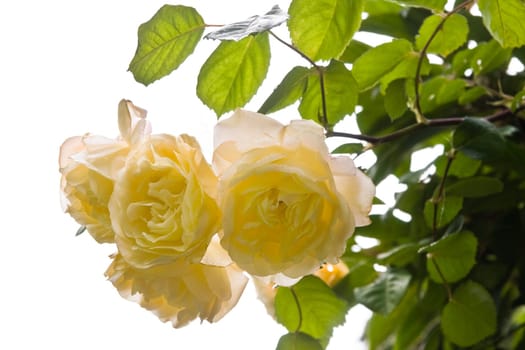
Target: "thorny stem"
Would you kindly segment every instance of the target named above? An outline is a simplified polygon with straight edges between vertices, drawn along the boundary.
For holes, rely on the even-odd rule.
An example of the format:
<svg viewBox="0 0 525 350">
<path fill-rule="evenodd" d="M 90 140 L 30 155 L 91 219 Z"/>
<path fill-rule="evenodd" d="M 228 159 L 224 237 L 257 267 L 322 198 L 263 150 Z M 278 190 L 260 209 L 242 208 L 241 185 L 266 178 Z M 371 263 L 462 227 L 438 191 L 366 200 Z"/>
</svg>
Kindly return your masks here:
<svg viewBox="0 0 525 350">
<path fill-rule="evenodd" d="M 456 125 L 465 121 L 466 117 L 450 117 L 448 118 L 441 118 L 429 119 L 425 124 L 421 123 L 412 124 L 389 134 L 381 136 L 374 136 L 333 131 L 329 130 L 325 133 L 327 137 L 340 137 L 353 138 L 353 139 L 365 141 L 373 145 L 376 145 L 392 141 L 418 129 L 421 129 L 427 127 L 439 127 Z M 490 122 L 501 120 L 514 114 L 509 108 L 504 108 L 491 115 L 482 118 Z"/>
<path fill-rule="evenodd" d="M 414 81 L 415 95 L 415 109 L 416 119 L 418 123 L 425 124 L 429 122 L 424 116 L 422 112 L 420 101 L 419 87 L 420 83 L 421 76 L 421 71 L 422 65 L 428 49 L 431 43 L 436 36 L 442 28 L 444 24 L 449 17 L 465 8 L 471 4 L 475 0 L 467 0 L 454 8 L 451 12 L 447 13 L 436 27 L 420 52 L 419 57 L 417 64 L 415 77 Z"/>
<path fill-rule="evenodd" d="M 318 73 L 319 75 L 321 96 L 322 110 L 322 115 L 318 116 L 320 122 L 326 130 L 330 130 L 330 127 L 328 123 L 326 98 L 324 80 L 324 70 L 322 66 L 317 65 L 314 61 L 301 51 L 297 48 L 291 44 L 283 40 L 270 30 L 269 33 L 278 41 L 294 51 L 311 64 Z"/>
</svg>

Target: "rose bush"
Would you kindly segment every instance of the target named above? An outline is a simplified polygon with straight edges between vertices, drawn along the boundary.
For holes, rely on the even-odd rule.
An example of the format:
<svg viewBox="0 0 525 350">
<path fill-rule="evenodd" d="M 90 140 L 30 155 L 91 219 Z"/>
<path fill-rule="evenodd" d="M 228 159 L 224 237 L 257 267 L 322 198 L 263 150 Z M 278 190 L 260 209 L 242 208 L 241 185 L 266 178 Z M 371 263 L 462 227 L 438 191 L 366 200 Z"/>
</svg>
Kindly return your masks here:
<svg viewBox="0 0 525 350">
<path fill-rule="evenodd" d="M 118 110 L 118 122 L 121 136 L 115 140 L 100 136 L 88 134 L 69 138 L 62 145 L 60 149 L 59 162 L 61 176 L 61 196 L 63 208 L 100 243 L 114 242 L 114 235 L 107 206 L 119 171 L 123 168 L 129 149 L 150 132 L 150 124 L 145 120 L 146 111 L 136 106 L 132 102 L 121 99 Z"/>
<path fill-rule="evenodd" d="M 128 263 L 139 268 L 148 268 L 154 265 L 169 263 L 180 258 L 187 258 L 189 262 L 198 263 L 204 255 L 211 238 L 219 230 L 220 212 L 215 199 L 216 195 L 217 178 L 204 158 L 197 142 L 193 137 L 182 135 L 177 137 L 165 134 L 147 136 L 129 155 L 125 166 L 115 184 L 114 191 L 108 205 L 119 252 Z"/>
<path fill-rule="evenodd" d="M 374 183 L 357 168 L 349 157 L 331 157 L 326 145 L 322 127 L 310 121 L 298 120 L 286 126 L 261 114 L 241 110 L 237 110 L 230 118 L 222 120 L 216 125 L 214 139 L 215 148 L 213 163 L 219 177 L 218 200 L 223 213 L 223 229 L 221 233 L 221 244 L 240 267 L 255 276 L 270 276 L 280 283 L 290 283 L 290 278 L 295 279 L 314 272 L 325 262 L 335 263 L 345 250 L 345 243 L 356 227 L 370 223 L 368 217 L 375 191 Z"/>
<path fill-rule="evenodd" d="M 126 262 L 121 255 L 116 255 L 112 263 L 105 274 L 124 298 L 136 301 L 143 307 L 153 312 L 164 322 L 170 321 L 174 327 L 179 328 L 198 318 L 212 322 L 216 322 L 235 306 L 245 287 L 247 279 L 239 268 L 232 264 L 226 267 L 221 267 L 189 263 L 184 259 L 179 259 L 171 263 L 159 265 L 144 269 L 135 268 Z"/>
</svg>

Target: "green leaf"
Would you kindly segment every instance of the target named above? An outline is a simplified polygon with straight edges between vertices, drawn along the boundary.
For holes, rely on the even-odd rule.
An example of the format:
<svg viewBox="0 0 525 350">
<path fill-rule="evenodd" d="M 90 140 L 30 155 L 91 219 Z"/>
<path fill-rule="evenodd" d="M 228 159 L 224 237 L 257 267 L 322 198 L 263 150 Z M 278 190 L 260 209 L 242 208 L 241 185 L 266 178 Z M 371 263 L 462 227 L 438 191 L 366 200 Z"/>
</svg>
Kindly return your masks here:
<svg viewBox="0 0 525 350">
<path fill-rule="evenodd" d="M 249 36 L 237 42 L 233 41 L 222 42 L 202 66 L 198 77 L 197 94 L 203 103 L 215 111 L 218 117 L 227 112 L 245 105 L 254 95 L 266 76 L 270 59 L 270 47 L 267 33 L 262 33 L 255 36 Z"/>
<path fill-rule="evenodd" d="M 363 144 L 359 143 L 347 143 L 349 144 L 344 144 L 339 146 L 331 152 L 337 154 L 349 154 L 358 153 L 362 152 L 364 147 Z"/>
<path fill-rule="evenodd" d="M 296 66 L 287 74 L 281 82 L 263 104 L 259 110 L 258 113 L 268 114 L 284 108 L 292 104 L 300 98 L 305 90 L 308 77 L 311 74 L 309 69 L 301 66 Z"/>
<path fill-rule="evenodd" d="M 354 33 L 359 29 L 361 22 L 361 16 L 364 6 L 364 0 L 327 0 L 321 1 L 299 0 L 293 0 L 289 8 L 289 13 L 290 17 L 288 24 L 290 35 L 295 46 L 314 61 L 321 60 L 328 60 L 339 57 L 349 43 Z"/>
<path fill-rule="evenodd" d="M 397 306 L 404 295 L 409 285 L 411 278 L 410 272 L 400 269 L 391 269 L 384 273 L 375 281 L 369 285 L 355 289 L 354 293 L 357 301 L 373 311 L 382 314 L 388 314 Z"/>
<path fill-rule="evenodd" d="M 275 299 L 275 309 L 277 321 L 287 328 L 291 332 L 301 331 L 317 339 L 325 340 L 331 336 L 333 328 L 344 322 L 347 309 L 347 303 L 343 300 L 337 297 L 335 293 L 322 281 L 318 278 L 313 276 L 305 276 L 298 283 L 290 287 L 278 287 Z"/>
<path fill-rule="evenodd" d="M 472 55 L 470 57 L 470 65 L 476 75 L 486 74 L 495 70 L 501 67 L 506 66 L 511 57 L 512 51 L 511 49 L 503 49 L 498 42 L 494 40 L 488 41 L 490 42 L 481 43 L 472 51 Z"/>
<path fill-rule="evenodd" d="M 233 40 L 237 41 L 242 39 L 249 35 L 255 34 L 267 31 L 283 23 L 288 19 L 288 15 L 280 9 L 278 5 L 275 5 L 271 10 L 262 16 L 256 15 L 251 17 L 246 20 L 230 24 L 223 26 L 219 29 L 208 34 L 204 37 L 205 39 L 224 40 Z"/>
<path fill-rule="evenodd" d="M 462 79 L 448 79 L 442 76 L 438 76 L 425 82 L 421 87 L 421 106 L 423 113 L 428 113 L 448 104 L 455 102 L 464 90 L 466 85 L 465 81 Z"/>
<path fill-rule="evenodd" d="M 507 153 L 508 151 L 505 140 L 494 125 L 485 119 L 467 117 L 464 122 L 459 125 L 454 132 L 453 137 L 453 146 L 471 158 L 485 161 L 500 160 L 507 159 Z"/>
<path fill-rule="evenodd" d="M 328 124 L 334 125 L 346 116 L 352 113 L 357 103 L 358 96 L 357 85 L 351 72 L 341 62 L 333 60 L 326 69 L 323 74 Z M 322 100 L 319 71 L 312 69 L 312 74 L 308 77 L 307 86 L 299 106 L 299 112 L 304 119 L 309 119 L 319 121 L 319 116 L 323 115 Z"/>
<path fill-rule="evenodd" d="M 381 88 L 381 92 L 384 94 L 387 88 L 392 81 L 397 80 L 403 78 L 415 78 L 416 74 L 417 66 L 419 58 L 419 53 L 412 51 L 407 53 L 403 59 L 389 72 L 384 75 L 380 80 Z M 420 71 L 420 76 L 427 75 L 430 71 L 430 65 L 426 56 L 423 60 Z"/>
<path fill-rule="evenodd" d="M 463 205 L 463 198 L 456 196 L 446 196 L 438 203 L 436 221 L 436 228 L 440 228 L 451 222 L 461 210 Z M 431 228 L 433 227 L 435 206 L 433 201 L 434 200 L 430 199 L 425 202 L 424 211 L 424 215 L 427 225 Z"/>
<path fill-rule="evenodd" d="M 430 9 L 435 10 L 442 10 L 446 4 L 447 0 L 391 0 L 394 2 L 403 5 L 414 7 L 421 7 Z"/>
<path fill-rule="evenodd" d="M 282 336 L 279 341 L 276 350 L 323 350 L 323 348 L 319 342 L 315 339 L 306 334 L 299 332 L 295 332 L 293 333 L 289 333 Z"/>
<path fill-rule="evenodd" d="M 454 292 L 452 298 L 442 311 L 441 324 L 444 335 L 452 342 L 463 347 L 470 346 L 475 344 L 496 332 L 497 322 L 497 318 L 496 307 L 490 294 L 480 285 L 471 281 L 467 281 L 459 286 Z"/>
<path fill-rule="evenodd" d="M 371 46 L 360 41 L 354 40 L 352 40 L 348 45 L 345 50 L 338 59 L 340 61 L 347 63 L 352 63 L 359 57 L 364 53 L 370 49 L 371 49 Z"/>
<path fill-rule="evenodd" d="M 525 27 L 523 21 L 525 17 L 525 2 L 522 0 L 478 0 L 479 9 L 482 14 L 483 22 L 485 26 L 496 40 L 505 48 L 519 47 L 525 45 Z"/>
<path fill-rule="evenodd" d="M 402 39 L 396 39 L 391 42 L 380 45 L 369 50 L 360 56 L 354 63 L 352 71 L 360 90 L 368 89 L 372 87 L 386 74 L 395 68 L 406 56 L 412 49 L 412 45 L 409 41 Z"/>
<path fill-rule="evenodd" d="M 467 20 L 464 16 L 457 14 L 453 14 L 448 17 L 431 42 L 427 49 L 427 53 L 433 53 L 444 56 L 447 56 L 466 42 L 469 29 Z M 421 50 L 428 42 L 438 26 L 443 20 L 442 15 L 434 15 L 426 18 L 419 31 L 419 34 L 416 38 L 416 47 Z"/>
<path fill-rule="evenodd" d="M 455 157 L 449 168 L 448 175 L 454 176 L 460 178 L 468 177 L 472 176 L 477 172 L 481 165 L 481 161 L 468 157 L 461 152 L 455 153 Z M 437 175 L 443 177 L 448 157 L 445 155 L 441 155 L 434 163 L 437 169 L 436 172 Z"/>
<path fill-rule="evenodd" d="M 444 284 L 443 277 L 447 283 L 451 283 L 459 281 L 467 275 L 476 263 L 475 259 L 477 251 L 477 239 L 470 231 L 464 231 L 459 233 L 446 236 L 428 246 L 421 249 L 420 252 L 427 252 L 427 260 L 426 265 L 430 278 L 436 282 Z M 439 270 L 443 276 L 439 275 Z M 436 264 L 439 269 L 437 271 Z"/>
<path fill-rule="evenodd" d="M 408 107 L 407 102 L 407 97 L 405 91 L 405 81 L 401 79 L 397 80 L 390 84 L 386 90 L 384 101 L 385 105 L 385 109 L 393 122 L 404 114 Z"/>
<path fill-rule="evenodd" d="M 128 70 L 132 72 L 136 81 L 147 85 L 167 75 L 180 66 L 188 56 L 192 54 L 204 31 L 205 25 L 200 15 L 193 7 L 165 5 L 148 21 L 140 25 L 138 32 L 138 45 L 134 56 L 129 66 Z"/>
<path fill-rule="evenodd" d="M 476 101 L 483 96 L 487 95 L 487 91 L 484 87 L 480 86 L 476 86 L 474 87 L 464 91 L 459 97 L 458 102 L 460 105 L 466 105 Z"/>
<path fill-rule="evenodd" d="M 477 198 L 482 197 L 501 192 L 503 189 L 503 183 L 498 179 L 493 177 L 480 176 L 461 179 L 446 187 L 446 192 L 451 195 L 461 196 L 462 197 Z"/>
</svg>

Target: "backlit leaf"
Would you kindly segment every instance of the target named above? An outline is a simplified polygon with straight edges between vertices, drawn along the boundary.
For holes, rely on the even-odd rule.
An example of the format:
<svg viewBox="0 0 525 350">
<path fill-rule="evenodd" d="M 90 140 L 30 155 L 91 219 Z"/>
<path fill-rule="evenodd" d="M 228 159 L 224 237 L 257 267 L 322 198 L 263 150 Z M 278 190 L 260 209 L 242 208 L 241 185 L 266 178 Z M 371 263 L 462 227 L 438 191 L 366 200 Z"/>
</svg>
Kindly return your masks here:
<svg viewBox="0 0 525 350">
<path fill-rule="evenodd" d="M 354 63 L 352 71 L 360 90 L 364 90 L 372 87 L 387 73 L 394 69 L 406 56 L 412 49 L 412 45 L 409 41 L 402 39 L 396 39 L 391 42 L 380 45 L 369 50 L 360 56 Z"/>
<path fill-rule="evenodd" d="M 402 5 L 410 6 L 415 7 L 422 7 L 435 10 L 442 10 L 446 4 L 447 0 L 392 0 L 392 1 Z"/>
<path fill-rule="evenodd" d="M 128 69 L 133 73 L 135 80 L 145 85 L 149 84 L 167 75 L 180 66 L 189 55 L 193 52 L 203 33 L 205 25 L 199 13 L 192 7 L 165 5 L 148 21 L 140 25 L 138 32 L 138 44 L 137 49 Z"/>
<path fill-rule="evenodd" d="M 218 118 L 223 114 L 236 108 L 244 106 L 254 95 L 266 76 L 270 59 L 270 47 L 267 33 L 262 33 L 255 36 L 250 36 L 238 41 L 225 41 L 220 44 L 203 65 L 199 74 L 197 88 L 197 94 L 203 103 L 215 111 Z"/>
<path fill-rule="evenodd" d="M 361 22 L 361 16 L 364 6 L 364 0 L 326 0 L 322 1 L 300 0 L 293 0 L 288 11 L 290 16 L 288 23 L 289 30 L 293 43 L 303 52 L 314 61 L 323 59 L 328 60 L 339 57 L 342 53 L 350 41 L 354 33 L 359 29 Z"/>
<path fill-rule="evenodd" d="M 525 45 L 525 25 L 523 21 L 525 17 L 525 2 L 522 0 L 478 0 L 479 9 L 482 14 L 483 22 L 486 27 L 494 38 L 505 48 L 518 47 Z"/>
<path fill-rule="evenodd" d="M 453 14 L 449 16 L 433 38 L 427 50 L 428 53 L 435 53 L 443 56 L 447 56 L 466 42 L 469 29 L 467 20 L 464 16 L 457 14 Z M 443 19 L 442 15 L 434 15 L 426 18 L 419 31 L 419 34 L 416 38 L 416 47 L 421 50 L 428 42 L 436 29 Z"/>
<path fill-rule="evenodd" d="M 306 334 L 299 332 L 295 332 L 293 333 L 289 333 L 281 337 L 278 343 L 276 350 L 323 350 L 323 348 L 319 342 L 315 339 Z"/>
<path fill-rule="evenodd" d="M 300 66 L 296 66 L 286 75 L 282 81 L 263 104 L 259 110 L 258 113 L 268 114 L 279 110 L 292 104 L 300 98 L 305 90 L 308 77 L 311 73 L 310 69 Z"/>
</svg>

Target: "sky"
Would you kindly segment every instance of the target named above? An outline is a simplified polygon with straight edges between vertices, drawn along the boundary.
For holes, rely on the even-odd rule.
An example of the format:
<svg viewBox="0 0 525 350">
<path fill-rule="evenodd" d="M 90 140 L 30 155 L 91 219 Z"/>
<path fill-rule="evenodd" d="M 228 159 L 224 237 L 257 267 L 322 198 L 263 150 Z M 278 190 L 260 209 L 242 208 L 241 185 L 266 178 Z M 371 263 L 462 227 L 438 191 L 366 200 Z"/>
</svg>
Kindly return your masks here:
<svg viewBox="0 0 525 350">
<path fill-rule="evenodd" d="M 215 324 L 194 322 L 189 326 L 177 330 L 159 321 L 153 314 L 122 298 L 103 275 L 115 250 L 114 246 L 97 244 L 87 233 L 75 238 L 78 224 L 61 210 L 59 197 L 58 153 L 60 145 L 66 138 L 88 132 L 109 137 L 117 137 L 117 104 L 123 97 L 146 109 L 154 131 L 174 134 L 187 133 L 198 138 L 209 161 L 211 157 L 212 131 L 217 117 L 194 95 L 198 69 L 218 43 L 211 41 L 201 41 L 196 51 L 175 73 L 147 87 L 135 82 L 127 67 L 135 51 L 138 25 L 148 20 L 166 2 L 155 0 L 69 1 L 51 0 L 46 1 L 25 0 L 0 2 L 0 75 L 2 122 L 0 145 L 2 195 L 1 210 L 3 220 L 0 245 L 0 326 L 2 330 L 0 348 L 5 349 L 157 349 L 204 349 L 210 347 L 222 349 L 273 349 L 286 330 L 271 319 L 249 285 L 237 306 L 223 319 Z M 276 3 L 286 10 L 290 1 L 252 1 L 232 0 L 178 1 L 172 3 L 194 6 L 208 24 L 224 24 L 267 12 Z M 268 78 L 255 99 L 246 108 L 256 110 L 288 70 L 296 64 L 305 64 L 272 40 L 273 57 Z M 337 329 L 328 350 L 365 348 L 356 344 L 364 326 L 366 310 L 360 307 L 348 316 L 345 326 Z M 293 109 L 275 116 L 282 119 L 298 117 Z M 286 34 L 284 26 L 276 32 Z"/>
</svg>

